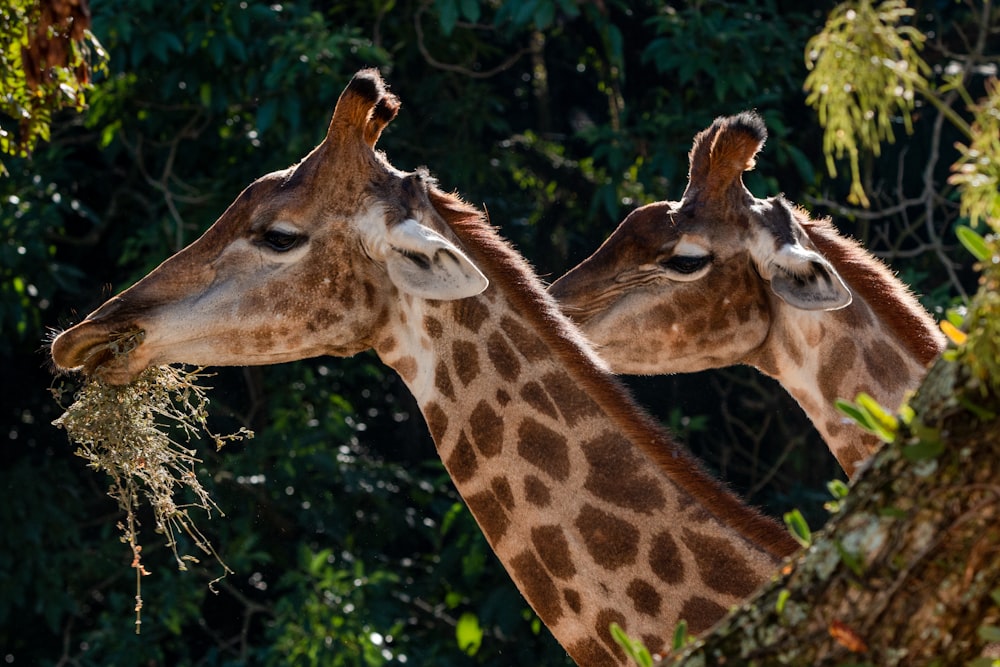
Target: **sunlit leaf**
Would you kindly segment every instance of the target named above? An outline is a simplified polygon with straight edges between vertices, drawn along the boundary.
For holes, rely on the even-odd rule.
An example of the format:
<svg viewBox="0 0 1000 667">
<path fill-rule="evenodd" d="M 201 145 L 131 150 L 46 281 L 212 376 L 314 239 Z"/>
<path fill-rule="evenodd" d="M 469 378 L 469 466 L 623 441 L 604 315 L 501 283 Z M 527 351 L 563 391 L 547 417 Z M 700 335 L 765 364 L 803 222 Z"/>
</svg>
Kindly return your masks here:
<svg viewBox="0 0 1000 667">
<path fill-rule="evenodd" d="M 957 345 L 961 345 L 965 343 L 967 339 L 967 335 L 956 327 L 950 320 L 942 320 L 939 325 L 942 331 L 950 341 Z"/>
<path fill-rule="evenodd" d="M 629 636 L 616 622 L 612 622 L 609 627 L 610 634 L 617 644 L 624 650 L 626 654 L 634 663 L 640 667 L 651 667 L 653 663 L 651 654 L 642 642 Z"/>
<path fill-rule="evenodd" d="M 455 633 L 457 642 L 460 649 L 468 655 L 473 656 L 477 653 L 482 643 L 483 635 L 483 631 L 479 623 L 478 617 L 474 614 L 470 612 L 465 612 L 460 617 L 456 625 Z"/>
<path fill-rule="evenodd" d="M 985 262 L 990 260 L 991 254 L 987 246 L 985 239 L 979 233 L 967 226 L 958 226 L 955 231 L 957 237 L 964 247 L 979 261 Z"/>
<path fill-rule="evenodd" d="M 799 509 L 794 509 L 784 514 L 784 520 L 793 538 L 797 541 L 804 547 L 809 547 L 812 542 L 812 537 L 811 532 L 805 519 Z"/>
</svg>

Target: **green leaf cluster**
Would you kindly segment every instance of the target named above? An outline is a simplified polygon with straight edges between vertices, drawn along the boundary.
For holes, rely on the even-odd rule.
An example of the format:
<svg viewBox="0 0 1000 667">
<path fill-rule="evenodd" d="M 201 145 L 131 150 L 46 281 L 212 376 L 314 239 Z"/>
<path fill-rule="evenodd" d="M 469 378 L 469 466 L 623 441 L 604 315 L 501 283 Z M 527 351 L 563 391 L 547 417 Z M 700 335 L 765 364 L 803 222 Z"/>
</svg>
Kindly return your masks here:
<svg viewBox="0 0 1000 667">
<path fill-rule="evenodd" d="M 876 5 L 870 0 L 852 1 L 840 4 L 831 12 L 823 29 L 806 46 L 806 62 L 811 71 L 805 81 L 806 103 L 816 109 L 824 129 L 823 145 L 829 173 L 836 174 L 835 159 L 848 158 L 852 179 L 849 201 L 867 206 L 868 200 L 861 183 L 859 162 L 862 151 L 870 151 L 878 155 L 883 142 L 894 142 L 893 125 L 900 117 L 907 132 L 911 131 L 915 94 L 926 89 L 929 68 L 918 54 L 925 38 L 922 32 L 905 22 L 915 13 L 903 0 L 886 0 Z"/>
<path fill-rule="evenodd" d="M 29 155 L 40 141 L 49 141 L 51 134 L 51 126 L 54 114 L 63 109 L 81 111 L 87 107 L 88 94 L 92 88 L 90 77 L 92 71 L 103 72 L 107 55 L 97 38 L 88 30 L 82 31 L 82 39 L 73 39 L 65 26 L 55 24 L 39 28 L 41 12 L 39 3 L 32 0 L 6 0 L 0 7 L 0 153 L 23 157 Z M 40 39 L 51 40 L 69 49 L 61 63 L 33 63 L 29 58 L 32 42 Z M 41 66 L 41 79 L 28 69 Z M 6 173 L 4 162 L 0 160 L 0 176 Z M 45 35 L 38 34 L 44 29 Z"/>
<path fill-rule="evenodd" d="M 867 393 L 862 392 L 856 398 L 855 404 L 839 398 L 835 403 L 837 409 L 850 418 L 857 424 L 867 431 L 876 435 L 885 442 L 893 442 L 899 430 L 899 420 L 889 412 Z"/>
</svg>

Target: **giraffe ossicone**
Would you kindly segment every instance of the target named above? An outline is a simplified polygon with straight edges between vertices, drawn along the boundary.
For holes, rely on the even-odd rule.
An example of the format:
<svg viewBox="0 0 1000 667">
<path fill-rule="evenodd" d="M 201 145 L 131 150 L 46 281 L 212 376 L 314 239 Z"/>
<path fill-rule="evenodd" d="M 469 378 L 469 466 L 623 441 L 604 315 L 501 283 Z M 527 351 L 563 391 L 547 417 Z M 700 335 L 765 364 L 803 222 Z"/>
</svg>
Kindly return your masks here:
<svg viewBox="0 0 1000 667">
<path fill-rule="evenodd" d="M 855 242 L 839 235 L 829 220 L 816 220 L 781 196 L 758 199 L 743 185 L 742 172 L 753 167 L 768 133 L 759 115 L 746 112 L 719 119 L 696 136 L 690 155 L 689 181 L 680 201 L 662 201 L 634 209 L 595 252 L 548 288 L 567 314 L 576 321 L 614 372 L 646 375 L 696 371 L 738 364 L 750 365 L 775 378 L 796 398 L 849 476 L 878 446 L 880 442 L 845 419 L 834 406 L 837 398 L 851 400 L 864 391 L 892 410 L 898 408 L 909 390 L 915 389 L 932 359 L 943 349 L 944 339 L 934 320 L 886 266 Z"/>
<path fill-rule="evenodd" d="M 605 369 L 526 264 L 473 207 L 442 191 L 425 173 L 397 171 L 373 146 L 400 106 L 374 69 L 358 73 L 339 98 L 326 139 L 297 165 L 254 181 L 203 236 L 53 341 L 54 363 L 125 383 L 149 365 L 182 362 L 204 365 L 268 364 L 320 355 L 346 356 L 370 348 L 399 373 L 416 398 L 446 468 L 493 549 L 529 603 L 567 651 L 582 666 L 628 663 L 609 633 L 613 621 L 654 650 L 663 649 L 680 618 L 695 632 L 703 631 L 767 580 L 796 545 L 783 528 L 747 507 L 699 468 L 699 464 L 632 403 L 622 386 Z M 128 354 L 112 355 L 107 348 L 117 333 L 138 330 L 145 335 Z"/>
</svg>

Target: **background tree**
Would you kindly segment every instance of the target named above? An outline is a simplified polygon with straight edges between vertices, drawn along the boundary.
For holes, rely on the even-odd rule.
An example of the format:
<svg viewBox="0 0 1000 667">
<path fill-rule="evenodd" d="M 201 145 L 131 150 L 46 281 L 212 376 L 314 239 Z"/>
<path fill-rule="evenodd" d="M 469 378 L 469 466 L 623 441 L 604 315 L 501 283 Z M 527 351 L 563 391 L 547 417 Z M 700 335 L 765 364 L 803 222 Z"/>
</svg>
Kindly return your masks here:
<svg viewBox="0 0 1000 667">
<path fill-rule="evenodd" d="M 0 653 L 19 664 L 403 664 L 558 664 L 566 659 L 512 587 L 452 489 L 406 389 L 369 356 L 245 369 L 220 369 L 211 395 L 215 430 L 255 429 L 256 439 L 215 452 L 200 446 L 204 482 L 227 515 L 199 523 L 235 572 L 214 596 L 205 585 L 221 573 L 211 561 L 179 574 L 146 517 L 143 634 L 132 633 L 130 552 L 116 540 L 118 515 L 101 479 L 72 455 L 64 434 L 49 424 L 61 411 L 47 392 L 46 329 L 72 323 L 199 235 L 252 178 L 295 161 L 323 137 L 336 96 L 357 68 L 378 65 L 405 106 L 379 143 L 401 169 L 428 165 L 443 185 L 482 205 L 543 275 L 556 276 L 590 253 L 626 212 L 641 203 L 682 194 L 691 137 L 717 116 L 755 107 L 766 118 L 772 139 L 748 185 L 759 196 L 781 192 L 849 222 L 846 229 L 887 258 L 939 313 L 976 284 L 971 262 L 949 231 L 963 216 L 947 178 L 957 137 L 936 107 L 918 106 L 911 136 L 901 132 L 877 161 L 859 156 L 859 173 L 873 208 L 844 209 L 851 182 L 823 170 L 822 129 L 805 104 L 806 46 L 834 5 L 828 2 L 574 2 L 570 0 L 317 2 L 262 3 L 230 0 L 165 6 L 150 0 L 94 0 L 91 30 L 109 54 L 108 73 L 97 81 L 84 114 L 54 114 L 50 137 L 27 158 L 7 159 L 8 177 L 0 179 L 0 333 L 3 457 L 0 481 Z M 725 479 L 776 515 L 798 505 L 816 526 L 824 519 L 825 482 L 839 473 L 804 416 L 777 385 L 746 369 L 635 381 L 639 398 L 653 409 L 679 406 L 661 416 Z M 910 24 L 928 38 L 921 55 L 935 73 L 968 61 L 966 89 L 978 99 L 997 51 L 995 9 L 971 3 L 917 3 Z"/>
</svg>

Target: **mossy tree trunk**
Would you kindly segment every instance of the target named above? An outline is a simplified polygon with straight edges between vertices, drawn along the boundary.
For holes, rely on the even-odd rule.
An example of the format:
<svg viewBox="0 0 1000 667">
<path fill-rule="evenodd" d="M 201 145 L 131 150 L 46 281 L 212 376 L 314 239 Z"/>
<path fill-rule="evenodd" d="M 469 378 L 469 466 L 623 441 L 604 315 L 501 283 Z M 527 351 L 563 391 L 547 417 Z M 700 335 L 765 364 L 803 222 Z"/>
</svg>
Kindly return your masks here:
<svg viewBox="0 0 1000 667">
<path fill-rule="evenodd" d="M 978 381 L 962 362 L 939 359 L 911 404 L 917 417 L 901 427 L 897 439 L 875 457 L 812 546 L 783 569 L 779 578 L 682 655 L 663 659 L 668 665 L 942 665 L 993 664 L 981 656 L 993 654 L 1000 624 L 1000 418 L 1000 400 L 995 383 Z"/>
</svg>

